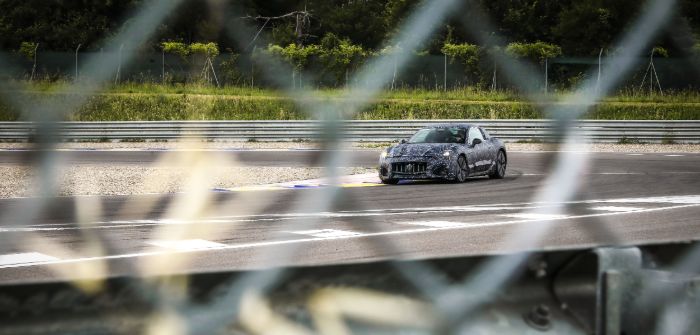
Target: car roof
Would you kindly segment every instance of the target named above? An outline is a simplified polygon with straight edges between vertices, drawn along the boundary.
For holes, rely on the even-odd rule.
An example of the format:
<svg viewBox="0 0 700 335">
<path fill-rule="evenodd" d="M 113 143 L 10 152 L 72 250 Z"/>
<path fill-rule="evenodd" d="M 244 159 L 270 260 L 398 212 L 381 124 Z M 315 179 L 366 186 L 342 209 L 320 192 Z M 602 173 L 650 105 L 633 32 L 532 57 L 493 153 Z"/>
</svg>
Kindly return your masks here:
<svg viewBox="0 0 700 335">
<path fill-rule="evenodd" d="M 439 124 L 436 124 L 424 127 L 427 128 L 441 128 L 460 127 L 466 128 L 473 127 L 478 127 L 478 125 L 467 123 L 443 123 Z"/>
</svg>

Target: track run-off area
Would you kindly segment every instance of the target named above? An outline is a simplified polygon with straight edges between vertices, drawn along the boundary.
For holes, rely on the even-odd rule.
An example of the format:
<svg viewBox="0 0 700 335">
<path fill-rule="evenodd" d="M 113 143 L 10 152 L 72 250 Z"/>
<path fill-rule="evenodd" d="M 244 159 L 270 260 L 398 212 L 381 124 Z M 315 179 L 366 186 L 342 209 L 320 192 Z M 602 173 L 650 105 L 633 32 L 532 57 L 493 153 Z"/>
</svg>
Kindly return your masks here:
<svg viewBox="0 0 700 335">
<path fill-rule="evenodd" d="M 465 183 L 415 181 L 393 186 L 381 185 L 371 176 L 360 176 L 332 192 L 320 181 L 217 190 L 200 195 L 209 200 L 197 213 L 180 213 L 177 209 L 185 201 L 193 201 L 193 195 L 184 193 L 119 196 L 75 196 L 54 198 L 30 223 L 4 223 L 0 228 L 0 282 L 27 282 L 100 276 L 139 275 L 256 269 L 271 267 L 365 262 L 388 259 L 417 259 L 495 254 L 534 250 L 552 250 L 609 245 L 634 245 L 699 240 L 700 233 L 700 153 L 583 153 L 589 158 L 585 172 L 579 176 L 577 197 L 554 203 L 535 202 L 532 197 L 545 181 L 558 152 L 509 152 L 508 173 L 505 179 L 474 178 Z M 237 161 L 253 169 L 257 166 L 314 166 L 323 152 L 318 150 L 216 150 L 211 154 L 235 156 Z M 150 164 L 165 151 L 63 151 L 67 164 Z M 349 166 L 376 167 L 379 150 L 347 151 Z M 24 150 L 0 151 L 0 164 L 21 164 L 32 152 Z M 0 199 L 0 214 L 16 211 L 36 198 Z M 312 199 L 333 196 L 333 210 L 315 211 Z M 547 224 L 545 233 L 528 244 L 520 243 L 522 235 Z M 99 208 L 99 216 L 85 220 L 80 213 L 85 204 Z M 94 241 L 100 241 L 103 247 L 94 247 Z"/>
</svg>

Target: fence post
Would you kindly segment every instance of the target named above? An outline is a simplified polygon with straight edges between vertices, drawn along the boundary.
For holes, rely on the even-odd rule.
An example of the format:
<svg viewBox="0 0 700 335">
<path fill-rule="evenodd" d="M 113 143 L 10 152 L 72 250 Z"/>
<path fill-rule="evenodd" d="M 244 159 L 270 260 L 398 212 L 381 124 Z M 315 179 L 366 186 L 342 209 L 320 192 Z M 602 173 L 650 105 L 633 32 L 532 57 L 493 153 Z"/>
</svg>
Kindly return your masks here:
<svg viewBox="0 0 700 335">
<path fill-rule="evenodd" d="M 32 82 L 35 74 L 37 62 L 37 52 L 39 44 L 40 43 L 36 43 L 34 50 L 33 65 L 31 74 L 30 79 Z"/>
<path fill-rule="evenodd" d="M 115 77 L 115 84 L 117 84 L 118 83 L 120 79 L 120 75 L 122 59 L 122 50 L 124 45 L 122 44 L 121 43 L 118 53 L 118 66 L 117 71 Z"/>
<path fill-rule="evenodd" d="M 75 52 L 75 81 L 79 80 L 78 79 L 78 53 L 81 46 L 81 44 L 78 44 L 78 45 Z"/>
<path fill-rule="evenodd" d="M 444 90 L 447 91 L 447 56 L 448 55 L 444 54 Z"/>
<path fill-rule="evenodd" d="M 602 54 L 604 49 L 602 48 L 600 49 L 598 60 L 598 72 L 596 86 L 596 93 L 599 93 L 600 87 L 601 74 L 602 70 L 601 68 L 602 66 Z"/>
<path fill-rule="evenodd" d="M 544 94 L 547 95 L 548 95 L 548 58 L 545 58 L 545 83 Z"/>
</svg>

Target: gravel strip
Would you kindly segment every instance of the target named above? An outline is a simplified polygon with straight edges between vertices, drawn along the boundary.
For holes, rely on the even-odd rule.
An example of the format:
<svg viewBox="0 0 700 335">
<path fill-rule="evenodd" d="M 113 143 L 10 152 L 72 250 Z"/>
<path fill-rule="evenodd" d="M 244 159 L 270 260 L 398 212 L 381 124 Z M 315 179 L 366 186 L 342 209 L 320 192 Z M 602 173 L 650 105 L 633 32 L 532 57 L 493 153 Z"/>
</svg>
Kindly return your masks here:
<svg viewBox="0 0 700 335">
<path fill-rule="evenodd" d="M 239 149 L 316 149 L 322 146 L 317 142 L 248 142 L 226 141 L 217 141 L 207 142 L 203 141 L 191 142 L 186 142 L 171 141 L 167 142 L 63 142 L 56 144 L 56 148 L 67 149 L 96 149 L 100 150 L 121 149 L 134 149 L 132 150 L 144 149 L 230 149 L 234 148 Z M 28 143 L 0 143 L 0 149 L 19 149 L 32 148 L 34 144 Z"/>
<path fill-rule="evenodd" d="M 320 142 L 246 142 L 216 141 L 214 142 L 107 142 L 83 142 L 77 143 L 69 142 L 57 144 L 57 148 L 66 149 L 92 149 L 103 150 L 126 149 L 133 150 L 156 149 L 277 149 L 319 149 L 324 147 Z M 591 152 L 637 152 L 641 153 L 670 152 L 700 153 L 700 144 L 604 144 L 600 143 L 589 145 L 581 148 Z M 557 150 L 556 145 L 543 143 L 507 143 L 507 148 L 511 151 L 544 151 Z M 387 147 L 396 143 L 382 143 L 365 142 L 361 143 L 351 143 L 351 149 L 379 149 Z M 32 148 L 33 144 L 23 143 L 0 143 L 0 149 L 21 149 Z"/>
<path fill-rule="evenodd" d="M 324 168 L 260 167 L 190 167 L 186 168 L 170 167 L 148 167 L 128 165 L 119 166 L 103 165 L 80 165 L 63 167 L 57 174 L 58 195 L 128 195 L 154 193 L 170 193 L 205 188 L 228 188 L 242 186 L 267 184 L 318 178 L 322 176 Z M 36 171 L 33 167 L 21 166 L 0 166 L 0 198 L 25 197 L 39 195 L 34 186 Z M 373 172 L 377 170 L 362 168 L 346 168 L 341 171 L 346 174 L 359 174 Z"/>
</svg>

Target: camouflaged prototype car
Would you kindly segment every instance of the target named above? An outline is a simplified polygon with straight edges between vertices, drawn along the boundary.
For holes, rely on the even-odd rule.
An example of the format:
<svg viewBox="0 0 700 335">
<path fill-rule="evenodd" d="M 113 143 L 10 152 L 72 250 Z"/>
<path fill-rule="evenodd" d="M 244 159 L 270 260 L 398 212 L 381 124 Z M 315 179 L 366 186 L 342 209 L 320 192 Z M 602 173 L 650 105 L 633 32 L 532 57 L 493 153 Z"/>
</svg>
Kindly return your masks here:
<svg viewBox="0 0 700 335">
<path fill-rule="evenodd" d="M 487 175 L 492 178 L 500 179 L 505 177 L 507 162 L 507 155 L 504 143 L 500 140 L 491 136 L 482 128 L 476 125 L 468 124 L 440 124 L 418 130 L 409 140 L 403 140 L 397 145 L 388 148 L 381 153 L 379 165 L 379 176 L 383 183 L 390 184 L 395 184 L 404 179 L 443 179 L 464 182 L 468 177 Z"/>
</svg>

